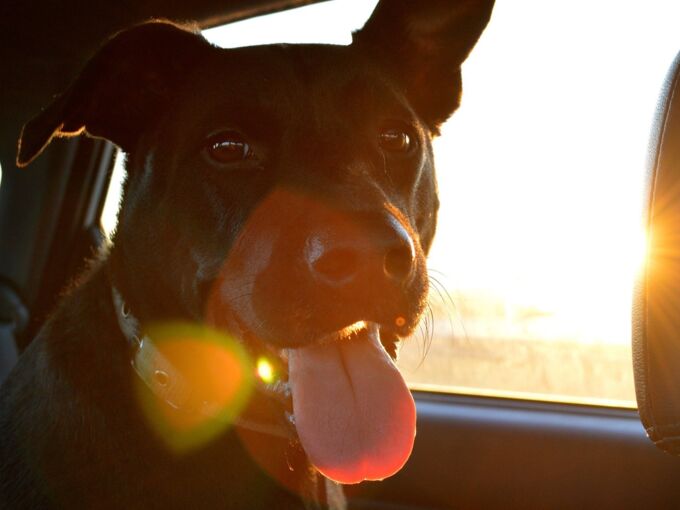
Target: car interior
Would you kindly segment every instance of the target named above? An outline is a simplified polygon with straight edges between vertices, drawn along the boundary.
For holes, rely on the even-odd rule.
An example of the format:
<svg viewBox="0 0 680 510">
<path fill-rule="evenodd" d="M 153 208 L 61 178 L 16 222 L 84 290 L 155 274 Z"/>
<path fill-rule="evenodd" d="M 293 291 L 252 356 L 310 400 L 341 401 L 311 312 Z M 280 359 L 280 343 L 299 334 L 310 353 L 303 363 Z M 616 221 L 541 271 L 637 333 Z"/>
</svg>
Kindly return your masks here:
<svg viewBox="0 0 680 510">
<path fill-rule="evenodd" d="M 630 386 L 629 397 L 616 394 L 572 399 L 539 391 L 499 391 L 473 384 L 430 384 L 414 379 L 412 388 L 418 410 L 417 437 L 412 457 L 398 474 L 382 482 L 366 482 L 346 488 L 350 509 L 541 509 L 574 508 L 670 509 L 680 507 L 680 377 L 680 255 L 680 236 L 675 232 L 680 220 L 680 56 L 665 63 L 666 77 L 658 80 L 656 103 L 642 107 L 652 119 L 651 128 L 636 125 L 637 142 L 647 147 L 646 163 L 640 164 L 640 184 L 636 189 L 641 206 L 637 220 L 647 231 L 645 261 L 621 320 L 625 323 L 623 361 Z M 55 140 L 40 159 L 24 170 L 14 165 L 21 127 L 69 83 L 104 40 L 121 29 L 149 19 L 163 18 L 208 29 L 323 2 L 311 0 L 199 0 L 95 2 L 80 0 L 18 2 L 10 0 L 0 5 L 0 166 L 0 382 L 6 377 L 61 295 L 107 239 L 102 216 L 113 176 L 117 170 L 117 148 L 108 142 L 83 137 Z M 464 342 L 467 354 L 493 351 L 473 345 L 476 327 L 463 318 L 465 306 L 453 290 L 446 288 L 442 300 L 453 300 L 453 323 L 470 338 Z M 437 361 L 437 329 L 430 322 L 418 340 L 417 364 Z M 550 90 L 540 99 L 546 111 L 575 108 L 567 92 Z M 470 90 L 470 97 L 507 86 L 510 63 L 481 90 Z M 495 112 L 491 107 L 473 137 L 493 130 Z M 631 122 L 627 115 L 630 105 L 620 101 L 617 112 L 607 112 L 618 123 Z M 525 146 L 512 148 L 527 158 L 544 150 L 529 139 Z M 570 299 L 587 301 L 592 291 L 587 280 Z M 618 186 L 615 167 L 604 185 L 614 194 Z M 513 2 L 497 0 L 497 11 L 513 10 Z M 484 45 L 504 45 L 490 30 Z M 609 373 L 595 367 L 589 376 L 605 380 Z M 574 6 L 578 16 L 587 17 L 587 2 Z M 579 150 L 566 139 L 559 139 L 566 152 Z M 530 23 L 537 24 L 550 6 L 543 6 Z M 552 365 L 541 372 L 544 379 L 564 377 L 550 373 Z M 596 197 L 603 210 L 608 209 L 610 197 Z M 568 351 L 560 352 L 557 363 L 569 364 Z M 612 24 L 617 21 L 616 2 L 610 4 Z M 603 60 L 593 73 L 608 69 L 611 63 Z M 614 166 L 618 160 L 608 154 L 601 160 Z M 508 182 L 513 181 L 513 167 L 504 168 Z M 606 38 L 608 26 L 598 26 L 596 32 Z M 541 364 L 541 360 L 526 356 L 523 363 Z M 580 198 L 571 195 L 568 202 L 577 208 Z M 596 88 L 597 74 L 584 81 Z M 611 233 L 600 229 L 601 240 L 605 243 Z M 675 39 L 672 55 L 680 51 L 680 41 Z M 590 346 L 593 355 L 609 351 Z M 483 257 L 504 257 L 502 250 Z M 548 173 L 553 159 L 542 162 Z M 629 74 L 646 73 L 646 69 L 632 69 Z M 541 335 L 539 327 L 526 334 Z M 516 317 L 505 307 L 501 314 Z"/>
</svg>

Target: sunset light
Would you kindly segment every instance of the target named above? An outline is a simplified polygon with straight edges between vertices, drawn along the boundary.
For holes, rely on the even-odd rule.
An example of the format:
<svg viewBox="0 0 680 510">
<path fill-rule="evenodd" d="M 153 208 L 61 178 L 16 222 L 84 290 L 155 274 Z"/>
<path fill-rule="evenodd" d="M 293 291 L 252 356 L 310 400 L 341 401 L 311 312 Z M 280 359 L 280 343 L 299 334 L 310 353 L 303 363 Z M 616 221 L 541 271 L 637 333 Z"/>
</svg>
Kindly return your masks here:
<svg viewBox="0 0 680 510">
<path fill-rule="evenodd" d="M 641 218 L 649 131 L 663 78 L 680 45 L 680 1 L 652 0 L 646 2 L 588 1 L 498 0 L 489 26 L 463 68 L 463 103 L 434 143 L 441 204 L 439 228 L 428 260 L 433 287 L 430 302 L 433 315 L 402 351 L 401 367 L 412 387 L 518 395 L 624 405 L 634 405 L 630 344 L 632 284 L 644 261 L 646 238 Z M 349 44 L 351 31 L 361 27 L 376 1 L 336 0 L 210 29 L 203 33 L 211 42 L 226 47 L 283 42 L 319 42 Z"/>
</svg>

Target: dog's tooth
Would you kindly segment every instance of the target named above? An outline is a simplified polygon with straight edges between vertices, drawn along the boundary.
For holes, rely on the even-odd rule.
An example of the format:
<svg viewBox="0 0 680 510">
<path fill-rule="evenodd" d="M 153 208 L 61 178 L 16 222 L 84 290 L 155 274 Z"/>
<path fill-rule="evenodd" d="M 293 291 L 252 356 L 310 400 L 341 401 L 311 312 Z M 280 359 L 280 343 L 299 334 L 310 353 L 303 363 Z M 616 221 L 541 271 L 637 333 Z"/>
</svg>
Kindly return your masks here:
<svg viewBox="0 0 680 510">
<path fill-rule="evenodd" d="M 272 393 L 276 393 L 282 395 L 287 398 L 291 395 L 290 384 L 286 381 L 279 380 L 272 383 L 266 384 L 265 387 L 266 391 Z"/>
<path fill-rule="evenodd" d="M 261 383 L 258 385 L 261 390 L 271 398 L 283 403 L 290 402 L 292 393 L 289 382 L 281 379 L 274 382 L 266 384 Z"/>
<path fill-rule="evenodd" d="M 288 362 L 289 356 L 289 349 L 285 348 L 287 349 L 280 349 L 277 354 L 278 354 L 279 358 L 286 363 Z"/>
<path fill-rule="evenodd" d="M 374 340 L 379 342 L 380 338 L 380 325 L 374 322 L 367 322 L 366 325 L 367 332 L 370 339 Z"/>
<path fill-rule="evenodd" d="M 288 422 L 292 425 L 295 426 L 296 424 L 295 416 L 291 413 L 287 412 L 285 412 L 285 417 Z"/>
<path fill-rule="evenodd" d="M 285 381 L 279 381 L 280 383 L 280 390 L 283 395 L 287 398 L 291 396 L 291 388 L 289 382 Z"/>
</svg>

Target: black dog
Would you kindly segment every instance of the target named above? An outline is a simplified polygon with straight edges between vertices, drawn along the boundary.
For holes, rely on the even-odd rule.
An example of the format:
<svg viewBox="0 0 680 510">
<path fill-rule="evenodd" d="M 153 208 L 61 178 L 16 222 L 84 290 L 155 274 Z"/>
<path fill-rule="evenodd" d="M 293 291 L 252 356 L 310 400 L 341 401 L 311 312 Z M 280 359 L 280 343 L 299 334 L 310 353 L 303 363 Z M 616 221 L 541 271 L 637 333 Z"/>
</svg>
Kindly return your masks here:
<svg viewBox="0 0 680 510">
<path fill-rule="evenodd" d="M 435 231 L 438 202 L 430 141 L 443 121 L 458 107 L 461 88 L 460 67 L 489 19 L 493 0 L 383 0 L 351 46 L 279 45 L 226 50 L 214 48 L 200 36 L 164 22 L 144 24 L 118 34 L 101 49 L 70 88 L 23 129 L 17 163 L 27 165 L 56 136 L 88 135 L 109 139 L 127 152 L 127 179 L 113 246 L 63 301 L 24 354 L 0 395 L 0 501 L 6 508 L 285 508 L 343 506 L 341 495 L 323 476 L 344 484 L 383 478 L 399 470 L 410 454 L 415 432 L 414 402 L 387 353 L 395 357 L 397 341 L 415 329 L 428 292 L 425 258 Z M 236 337 L 252 359 L 267 358 L 278 374 L 278 381 L 251 382 L 247 357 L 205 340 L 217 331 Z M 187 340 L 188 349 L 178 354 L 163 338 L 162 329 Z"/>
</svg>

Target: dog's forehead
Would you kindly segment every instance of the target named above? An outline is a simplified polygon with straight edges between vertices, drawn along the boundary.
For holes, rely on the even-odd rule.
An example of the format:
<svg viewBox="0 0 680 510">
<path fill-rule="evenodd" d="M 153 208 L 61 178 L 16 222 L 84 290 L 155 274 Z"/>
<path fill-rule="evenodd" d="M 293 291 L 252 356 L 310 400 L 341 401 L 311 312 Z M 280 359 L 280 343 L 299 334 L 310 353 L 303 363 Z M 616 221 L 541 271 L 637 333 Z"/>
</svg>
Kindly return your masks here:
<svg viewBox="0 0 680 510">
<path fill-rule="evenodd" d="M 181 104 L 193 112 L 193 117 L 218 117 L 226 113 L 237 117 L 232 120 L 247 122 L 252 115 L 261 123 L 269 117 L 272 122 L 307 117 L 342 117 L 360 114 L 365 117 L 376 111 L 388 112 L 393 117 L 413 116 L 409 106 L 398 88 L 385 73 L 381 73 L 374 62 L 350 46 L 316 45 L 271 45 L 232 49 L 216 49 L 186 81 Z"/>
</svg>

